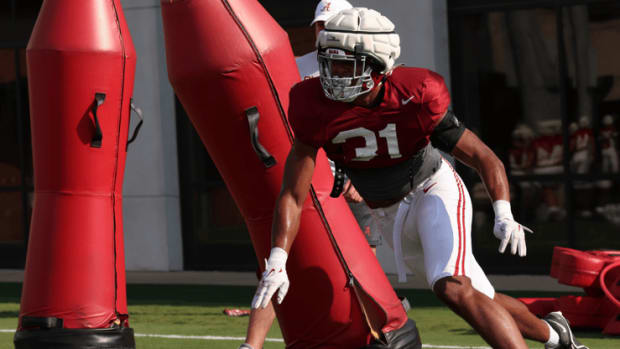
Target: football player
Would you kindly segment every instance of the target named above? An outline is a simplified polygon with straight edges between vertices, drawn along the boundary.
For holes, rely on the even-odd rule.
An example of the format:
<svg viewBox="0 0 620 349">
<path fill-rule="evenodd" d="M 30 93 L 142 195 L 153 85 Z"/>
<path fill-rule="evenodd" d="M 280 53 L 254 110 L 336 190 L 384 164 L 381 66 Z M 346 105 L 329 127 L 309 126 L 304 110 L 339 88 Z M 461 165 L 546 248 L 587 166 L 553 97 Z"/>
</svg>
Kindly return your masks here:
<svg viewBox="0 0 620 349">
<path fill-rule="evenodd" d="M 290 93 L 289 119 L 295 135 L 295 140 L 286 162 L 282 188 L 276 205 L 272 230 L 273 247 L 253 302 L 252 308 L 269 307 L 273 294 L 278 304 L 284 300 L 289 284 L 285 266 L 289 251 L 297 233 L 302 207 L 310 187 L 317 151 L 322 147 L 332 161 L 344 170 L 362 197 L 380 219 L 384 239 L 394 248 L 399 276 L 404 276 L 404 264 L 415 270 L 421 265 L 431 288 L 438 298 L 465 320 L 494 348 L 527 348 L 524 337 L 543 342 L 547 348 L 585 348 L 574 337 L 566 320 L 559 312 L 551 313 L 543 320 L 538 319 L 518 300 L 496 292 L 472 254 L 471 224 L 472 208 L 470 196 L 460 177 L 437 149 L 443 150 L 478 172 L 492 200 L 495 214 L 494 234 L 500 240 L 498 252 L 504 252 L 510 243 L 511 254 L 526 255 L 525 227 L 515 221 L 511 212 L 508 180 L 502 163 L 489 147 L 464 126 L 449 109 L 450 95 L 442 77 L 427 69 L 395 66 L 400 53 L 400 41 L 391 21 L 376 11 L 363 8 L 352 8 L 341 12 L 327 21 L 317 40 L 320 77 L 306 80 L 294 86 Z"/>
<path fill-rule="evenodd" d="M 347 180 L 344 187 L 343 194 L 351 210 L 354 215 L 372 250 L 376 255 L 376 248 L 381 242 L 381 237 L 370 209 L 363 200 L 350 181 Z M 253 309 L 250 315 L 250 319 L 245 341 L 239 349 L 258 349 L 262 347 L 264 338 L 275 318 L 275 313 L 271 304 L 267 304 L 264 309 L 257 310 Z M 310 24 L 314 32 L 315 41 L 327 20 L 344 9 L 349 9 L 353 7 L 347 0 L 320 0 L 315 9 L 314 18 Z M 315 50 L 295 59 L 302 80 L 313 78 L 319 76 L 319 70 L 317 56 L 318 51 Z M 407 311 L 409 308 L 409 301 L 405 298 L 401 296 L 401 301 Z M 330 160 L 330 166 L 333 175 L 335 172 L 335 164 Z"/>
</svg>

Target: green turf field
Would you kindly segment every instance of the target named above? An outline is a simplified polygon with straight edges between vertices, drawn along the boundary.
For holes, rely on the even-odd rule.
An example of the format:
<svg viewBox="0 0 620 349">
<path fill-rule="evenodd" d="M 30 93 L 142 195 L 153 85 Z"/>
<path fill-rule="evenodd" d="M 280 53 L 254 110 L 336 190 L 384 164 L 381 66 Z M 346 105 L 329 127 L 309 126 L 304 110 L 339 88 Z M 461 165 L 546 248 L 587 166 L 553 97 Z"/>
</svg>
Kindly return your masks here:
<svg viewBox="0 0 620 349">
<path fill-rule="evenodd" d="M 189 336 L 221 336 L 244 337 L 248 318 L 233 318 L 225 316 L 222 312 L 226 307 L 247 308 L 255 290 L 251 287 L 229 286 L 128 285 L 128 299 L 131 325 L 137 334 L 176 335 Z M 425 345 L 466 347 L 471 346 L 486 346 L 485 342 L 462 320 L 440 304 L 429 291 L 415 290 L 399 290 L 398 294 L 407 295 L 413 307 L 408 316 L 416 320 Z M 138 348 L 145 349 L 181 348 L 185 349 L 202 348 L 210 349 L 237 348 L 241 341 L 237 340 L 173 339 L 138 336 L 136 340 Z M 0 329 L 15 329 L 19 308 L 20 284 L 0 283 Z M 620 349 L 620 338 L 606 338 L 596 331 L 577 332 L 578 337 L 592 349 Z M 13 333 L 0 333 L 0 349 L 12 348 Z M 512 296 L 556 296 L 560 294 L 540 292 L 511 292 Z M 284 343 L 267 342 L 264 349 L 284 348 Z M 278 328 L 276 324 L 269 334 L 269 338 L 282 338 Z M 543 348 L 542 344 L 529 342 L 530 348 Z"/>
</svg>

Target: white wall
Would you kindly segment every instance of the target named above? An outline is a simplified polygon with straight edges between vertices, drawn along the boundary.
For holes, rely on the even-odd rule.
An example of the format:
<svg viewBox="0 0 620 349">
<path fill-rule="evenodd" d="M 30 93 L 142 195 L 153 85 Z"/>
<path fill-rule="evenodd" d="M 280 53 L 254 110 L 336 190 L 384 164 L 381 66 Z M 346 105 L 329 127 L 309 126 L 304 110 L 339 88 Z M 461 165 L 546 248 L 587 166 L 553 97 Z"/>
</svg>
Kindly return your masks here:
<svg viewBox="0 0 620 349">
<path fill-rule="evenodd" d="M 127 270 L 183 270 L 177 151 L 174 100 L 174 93 L 168 81 L 165 59 L 165 51 L 160 4 L 160 0 L 122 0 L 123 9 L 133 40 L 138 57 L 135 76 L 134 101 L 144 112 L 144 124 L 137 139 L 130 145 L 127 157 L 123 196 L 123 206 L 126 261 Z M 137 118 L 132 114 L 132 128 Z"/>
<path fill-rule="evenodd" d="M 401 39 L 401 55 L 397 62 L 410 66 L 424 67 L 435 71 L 441 74 L 449 85 L 449 50 L 448 39 L 447 6 L 446 0 L 349 0 L 353 6 L 372 8 L 376 10 L 387 17 L 395 24 L 396 30 Z"/>
</svg>

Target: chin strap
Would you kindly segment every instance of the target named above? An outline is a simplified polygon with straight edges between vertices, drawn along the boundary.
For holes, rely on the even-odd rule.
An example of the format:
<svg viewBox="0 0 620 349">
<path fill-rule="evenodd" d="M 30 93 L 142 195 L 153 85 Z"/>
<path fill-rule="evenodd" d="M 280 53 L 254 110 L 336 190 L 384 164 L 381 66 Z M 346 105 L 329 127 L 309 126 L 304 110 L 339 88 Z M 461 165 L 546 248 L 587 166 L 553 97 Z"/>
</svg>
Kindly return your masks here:
<svg viewBox="0 0 620 349">
<path fill-rule="evenodd" d="M 384 73 L 382 73 L 383 75 L 380 82 L 378 83 L 377 87 L 379 87 L 386 81 L 388 77 L 392 75 L 393 72 L 397 67 L 404 66 L 403 62 L 394 66 L 388 70 Z"/>
<path fill-rule="evenodd" d="M 376 88 L 381 88 L 381 87 L 383 84 L 387 79 L 388 75 L 383 75 L 383 76 L 379 82 L 378 84 L 377 82 Z"/>
</svg>

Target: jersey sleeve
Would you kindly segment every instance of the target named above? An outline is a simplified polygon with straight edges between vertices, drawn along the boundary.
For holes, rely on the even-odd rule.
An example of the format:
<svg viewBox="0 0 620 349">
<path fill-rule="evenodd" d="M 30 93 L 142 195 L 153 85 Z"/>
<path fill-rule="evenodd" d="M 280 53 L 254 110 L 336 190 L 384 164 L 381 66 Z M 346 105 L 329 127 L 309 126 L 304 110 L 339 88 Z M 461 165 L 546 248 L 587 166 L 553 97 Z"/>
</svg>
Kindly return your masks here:
<svg viewBox="0 0 620 349">
<path fill-rule="evenodd" d="M 299 83 L 291 89 L 290 96 L 290 101 L 288 114 L 289 122 L 293 131 L 295 138 L 305 144 L 318 148 L 322 147 L 325 142 L 326 137 L 324 128 L 321 125 L 321 116 L 313 114 L 319 114 L 312 111 L 317 109 L 313 108 L 307 97 L 304 93 L 303 89 L 298 88 Z"/>
<path fill-rule="evenodd" d="M 431 128 L 427 131 L 431 131 L 448 109 L 450 102 L 450 94 L 442 76 L 432 71 L 428 71 L 428 75 L 424 81 L 424 93 L 422 100 L 423 106 L 430 119 Z"/>
</svg>

